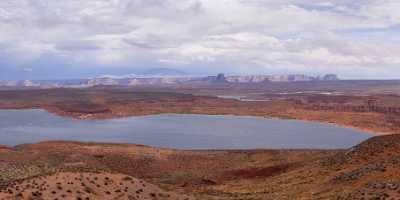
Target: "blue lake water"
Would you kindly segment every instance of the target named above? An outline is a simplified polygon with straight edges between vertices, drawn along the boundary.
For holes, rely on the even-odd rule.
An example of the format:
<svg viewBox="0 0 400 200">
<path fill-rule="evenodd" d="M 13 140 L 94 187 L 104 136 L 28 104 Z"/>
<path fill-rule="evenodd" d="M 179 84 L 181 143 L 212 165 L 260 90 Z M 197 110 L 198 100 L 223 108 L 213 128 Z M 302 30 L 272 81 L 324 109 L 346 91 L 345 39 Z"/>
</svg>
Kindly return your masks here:
<svg viewBox="0 0 400 200">
<path fill-rule="evenodd" d="M 373 135 L 354 130 L 316 123 L 292 120 L 281 120 L 256 117 L 222 116 L 174 114 L 153 115 L 140 117 L 131 117 L 119 119 L 101 120 L 79 120 L 57 116 L 42 110 L 32 109 L 34 110 L 0 110 L 0 144 L 13 145 L 52 140 L 85 141 L 115 143 L 126 143 L 141 144 L 159 147 L 186 149 L 247 149 L 264 148 L 271 149 L 284 148 L 288 149 L 299 148 L 316 148 L 321 149 L 348 148 L 365 140 Z"/>
</svg>

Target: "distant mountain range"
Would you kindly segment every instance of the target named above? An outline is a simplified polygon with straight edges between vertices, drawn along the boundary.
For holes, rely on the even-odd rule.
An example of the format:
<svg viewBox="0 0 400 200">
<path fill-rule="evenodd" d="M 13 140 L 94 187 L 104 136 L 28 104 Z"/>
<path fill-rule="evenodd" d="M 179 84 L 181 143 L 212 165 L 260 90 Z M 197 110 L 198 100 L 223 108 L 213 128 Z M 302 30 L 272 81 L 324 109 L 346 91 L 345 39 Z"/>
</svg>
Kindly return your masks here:
<svg viewBox="0 0 400 200">
<path fill-rule="evenodd" d="M 13 87 L 36 87 L 43 88 L 66 87 L 77 87 L 75 88 L 98 86 L 104 85 L 125 86 L 153 86 L 178 85 L 227 84 L 267 84 L 271 82 L 293 82 L 316 81 L 332 81 L 339 80 L 338 76 L 334 74 L 328 74 L 324 76 L 320 76 L 316 77 L 298 74 L 292 75 L 246 75 L 226 76 L 223 74 L 219 74 L 215 76 L 197 77 L 180 74 L 178 70 L 173 72 L 169 70 L 160 69 L 158 70 L 154 70 L 148 73 L 148 75 L 138 75 L 132 74 L 121 76 L 106 75 L 93 78 L 83 79 L 59 80 L 32 80 L 10 81 L 0 81 L 0 86 Z"/>
<path fill-rule="evenodd" d="M 185 76 L 188 74 L 185 72 L 180 70 L 168 68 L 152 68 L 154 69 L 150 69 L 142 73 L 142 75 L 147 76 Z"/>
<path fill-rule="evenodd" d="M 101 75 L 95 78 L 111 78 L 116 79 L 135 78 L 149 78 L 164 77 L 168 76 L 169 77 L 178 77 L 185 76 L 189 75 L 185 72 L 180 70 L 169 68 L 153 68 L 148 70 L 136 73 L 120 75 L 112 75 L 104 74 L 106 75 Z"/>
</svg>

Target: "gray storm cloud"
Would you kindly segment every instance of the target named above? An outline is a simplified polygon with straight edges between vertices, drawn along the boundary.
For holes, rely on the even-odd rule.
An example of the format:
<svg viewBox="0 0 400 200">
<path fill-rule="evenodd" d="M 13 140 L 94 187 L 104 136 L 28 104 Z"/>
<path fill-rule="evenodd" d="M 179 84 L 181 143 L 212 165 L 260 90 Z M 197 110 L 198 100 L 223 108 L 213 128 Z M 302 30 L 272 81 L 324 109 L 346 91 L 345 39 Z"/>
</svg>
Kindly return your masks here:
<svg viewBox="0 0 400 200">
<path fill-rule="evenodd" d="M 315 73 L 333 72 L 350 77 L 383 77 L 400 76 L 400 48 L 398 38 L 400 19 L 400 2 L 396 0 L 357 0 L 353 1 L 337 0 L 314 0 L 308 1 L 290 0 L 125 0 L 1 0 L 0 6 L 0 72 L 5 73 L 27 69 L 34 69 L 43 64 L 50 74 L 52 69 L 56 71 L 68 70 L 78 76 L 80 72 L 98 68 L 119 68 L 172 67 L 194 72 L 221 71 L 227 70 L 232 73 L 286 73 L 290 72 Z M 63 67 L 52 67 L 58 63 Z M 67 66 L 73 65 L 73 72 Z"/>
</svg>

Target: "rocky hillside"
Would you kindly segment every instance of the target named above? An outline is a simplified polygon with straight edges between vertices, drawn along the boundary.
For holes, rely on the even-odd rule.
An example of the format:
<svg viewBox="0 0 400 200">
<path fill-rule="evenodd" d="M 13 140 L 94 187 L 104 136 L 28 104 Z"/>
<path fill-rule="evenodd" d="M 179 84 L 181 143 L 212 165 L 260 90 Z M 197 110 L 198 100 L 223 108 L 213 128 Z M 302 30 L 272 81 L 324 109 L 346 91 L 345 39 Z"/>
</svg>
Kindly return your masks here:
<svg viewBox="0 0 400 200">
<path fill-rule="evenodd" d="M 260 179 L 254 182 L 250 185 L 243 185 L 235 183 L 219 188 L 221 192 L 239 193 L 248 199 L 330 199 L 344 200 L 383 199 L 400 199 L 400 135 L 390 135 L 371 138 L 363 143 L 352 148 L 334 155 L 307 163 L 303 166 L 266 179 Z"/>
<path fill-rule="evenodd" d="M 128 176 L 119 174 L 101 173 L 103 174 L 93 173 L 55 173 L 57 174 L 36 178 L 14 183 L 7 188 L 0 192 L 0 199 L 6 200 L 9 199 L 24 199 L 28 200 L 37 199 L 71 199 L 75 200 L 106 199 L 118 199 L 141 200 L 149 199 L 170 200 L 192 200 L 192 197 L 178 194 L 170 192 L 166 192 L 158 187 L 141 180 Z"/>
<path fill-rule="evenodd" d="M 255 150 L 233 151 L 184 151 L 154 148 L 136 145 L 59 142 L 50 142 L 18 146 L 14 148 L 2 147 L 0 153 L 0 181 L 0 199 L 159 199 L 166 199 L 257 200 L 293 200 L 297 199 L 308 200 L 335 199 L 339 200 L 368 199 L 400 199 L 400 134 L 372 138 L 350 149 L 344 150 Z"/>
</svg>

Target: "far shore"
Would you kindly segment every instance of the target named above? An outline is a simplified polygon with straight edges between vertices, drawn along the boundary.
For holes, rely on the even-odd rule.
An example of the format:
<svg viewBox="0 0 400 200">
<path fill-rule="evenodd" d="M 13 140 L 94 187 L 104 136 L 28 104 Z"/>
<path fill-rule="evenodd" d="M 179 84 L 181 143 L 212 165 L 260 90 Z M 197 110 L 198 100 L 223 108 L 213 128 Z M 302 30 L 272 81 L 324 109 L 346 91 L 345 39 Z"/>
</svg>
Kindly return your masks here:
<svg viewBox="0 0 400 200">
<path fill-rule="evenodd" d="M 96 120 L 162 114 L 166 113 L 187 114 L 222 115 L 228 115 L 262 117 L 280 119 L 300 120 L 333 125 L 369 133 L 373 135 L 386 135 L 400 133 L 400 113 L 386 112 L 387 108 L 397 108 L 400 97 L 387 95 L 369 96 L 346 95 L 334 97 L 316 94 L 298 95 L 283 97 L 265 94 L 262 98 L 267 98 L 271 101 L 242 101 L 234 99 L 227 99 L 215 97 L 213 88 L 206 88 L 207 95 L 195 95 L 201 91 L 186 91 L 178 89 L 163 91 L 137 91 L 133 88 L 127 89 L 99 88 L 89 88 L 87 89 L 65 89 L 0 91 L 0 109 L 43 109 L 60 116 L 84 120 Z M 380 104 L 384 110 L 378 112 L 374 110 L 361 110 L 356 108 L 364 105 L 371 98 L 379 99 Z M 339 107 L 344 104 L 349 105 L 357 105 L 346 109 Z"/>
<path fill-rule="evenodd" d="M 130 117 L 135 117 L 155 115 L 166 114 L 192 114 L 197 115 L 195 114 L 208 115 L 234 116 L 249 117 L 259 117 L 272 119 L 283 120 L 292 120 L 308 122 L 313 122 L 323 124 L 336 126 L 338 127 L 351 129 L 370 134 L 375 136 L 379 136 L 397 134 L 396 132 L 385 131 L 356 126 L 345 124 L 324 121 L 320 120 L 316 120 L 300 118 L 283 117 L 275 116 L 251 115 L 251 113 L 244 114 L 242 113 L 237 114 L 233 113 L 225 114 L 227 113 L 178 113 L 170 112 L 148 113 L 130 113 L 126 115 L 114 115 L 110 113 L 106 115 L 90 114 L 81 114 L 64 112 L 60 112 L 59 110 L 47 107 L 42 108 L 40 107 L 27 108 L 25 107 L 17 107 L 15 108 L 0 108 L 0 110 L 17 110 L 36 109 L 40 109 L 59 116 L 72 118 L 80 120 L 99 120 L 116 119 Z"/>
</svg>

